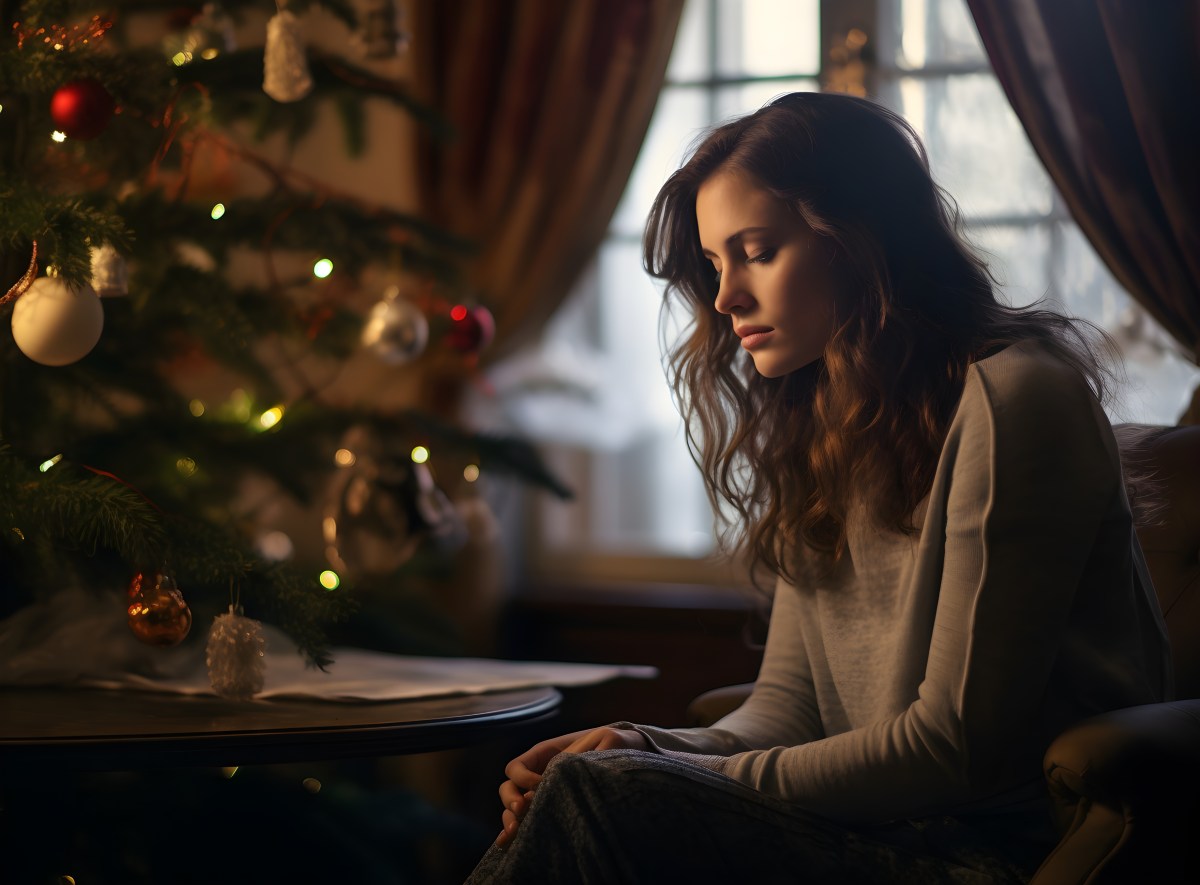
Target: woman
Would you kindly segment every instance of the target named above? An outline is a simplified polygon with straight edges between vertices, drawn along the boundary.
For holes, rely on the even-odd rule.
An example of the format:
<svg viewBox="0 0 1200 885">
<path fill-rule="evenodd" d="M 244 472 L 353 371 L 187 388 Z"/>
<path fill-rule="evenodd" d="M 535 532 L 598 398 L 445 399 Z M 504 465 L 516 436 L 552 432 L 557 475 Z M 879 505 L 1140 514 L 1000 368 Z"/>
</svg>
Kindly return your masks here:
<svg viewBox="0 0 1200 885">
<path fill-rule="evenodd" d="M 1100 404 L 1110 380 L 1084 327 L 1050 311 L 1001 305 L 987 269 L 960 238 L 953 204 L 932 181 L 919 139 L 899 117 L 868 101 L 832 94 L 793 94 L 714 130 L 663 187 L 648 218 L 645 265 L 692 314 L 690 330 L 670 356 L 672 378 L 712 500 L 726 513 L 753 562 L 778 576 L 763 664 L 750 699 L 711 728 L 667 729 L 620 723 L 543 742 L 509 763 L 502 787 L 503 831 L 471 881 L 1023 882 L 1055 841 L 1041 774 L 1041 757 L 1055 734 L 1090 714 L 1165 698 L 1170 667 L 1161 617 L 1143 574 L 1112 433 Z"/>
</svg>

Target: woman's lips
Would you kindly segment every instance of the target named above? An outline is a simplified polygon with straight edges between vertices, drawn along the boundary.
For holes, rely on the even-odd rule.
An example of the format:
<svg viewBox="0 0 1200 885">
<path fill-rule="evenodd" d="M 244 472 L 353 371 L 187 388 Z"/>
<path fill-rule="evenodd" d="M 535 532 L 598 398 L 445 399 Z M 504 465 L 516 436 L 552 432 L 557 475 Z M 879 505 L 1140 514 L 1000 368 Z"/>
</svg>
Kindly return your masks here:
<svg viewBox="0 0 1200 885">
<path fill-rule="evenodd" d="M 740 328 L 734 331 L 741 340 L 741 346 L 747 350 L 752 350 L 766 343 L 770 335 L 773 330 L 769 327 L 752 326 Z"/>
</svg>

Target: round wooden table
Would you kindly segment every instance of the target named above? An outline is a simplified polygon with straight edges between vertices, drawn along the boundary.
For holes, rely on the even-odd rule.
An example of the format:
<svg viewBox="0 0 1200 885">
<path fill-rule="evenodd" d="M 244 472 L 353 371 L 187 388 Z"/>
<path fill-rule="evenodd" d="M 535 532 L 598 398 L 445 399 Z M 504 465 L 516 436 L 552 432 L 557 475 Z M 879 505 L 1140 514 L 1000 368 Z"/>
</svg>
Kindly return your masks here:
<svg viewBox="0 0 1200 885">
<path fill-rule="evenodd" d="M 165 766 L 233 766 L 428 752 L 479 743 L 553 717 L 562 698 L 554 687 L 536 688 L 389 702 L 344 702 L 292 699 L 236 701 L 215 697 L 157 693 L 148 691 L 59 688 L 0 688 L 0 770 L 45 763 L 74 770 L 111 770 Z"/>
</svg>

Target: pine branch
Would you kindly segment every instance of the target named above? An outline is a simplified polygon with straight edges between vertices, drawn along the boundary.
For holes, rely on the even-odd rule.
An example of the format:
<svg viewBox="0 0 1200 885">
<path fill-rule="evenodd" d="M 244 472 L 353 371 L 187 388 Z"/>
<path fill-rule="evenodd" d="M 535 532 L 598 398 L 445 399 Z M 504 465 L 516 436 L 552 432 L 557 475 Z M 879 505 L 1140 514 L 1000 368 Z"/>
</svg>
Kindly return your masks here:
<svg viewBox="0 0 1200 885">
<path fill-rule="evenodd" d="M 39 259 L 43 266 L 56 266 L 61 277 L 70 285 L 85 285 L 91 282 L 91 244 L 110 243 L 126 252 L 131 246 L 133 235 L 120 216 L 102 211 L 79 197 L 48 194 L 34 182 L 0 181 L 0 198 L 5 210 L 0 216 L 0 245 L 6 250 L 27 252 L 30 239 L 39 242 Z"/>
<path fill-rule="evenodd" d="M 160 515 L 139 493 L 106 477 L 82 473 L 68 464 L 58 464 L 43 475 L 26 467 L 8 445 L 0 448 L 0 473 L 6 478 L 2 485 L 11 496 L 10 517 L 25 536 L 38 535 L 52 538 L 57 545 L 93 555 L 102 548 L 115 551 L 125 560 L 134 563 L 151 563 L 160 558 L 167 542 Z"/>
</svg>

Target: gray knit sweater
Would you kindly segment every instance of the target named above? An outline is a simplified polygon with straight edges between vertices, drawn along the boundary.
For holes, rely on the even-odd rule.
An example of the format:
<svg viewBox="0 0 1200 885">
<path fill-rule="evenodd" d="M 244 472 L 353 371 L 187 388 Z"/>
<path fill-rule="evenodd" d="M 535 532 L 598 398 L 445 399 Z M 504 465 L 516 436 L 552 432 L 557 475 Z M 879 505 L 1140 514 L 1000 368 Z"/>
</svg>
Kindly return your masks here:
<svg viewBox="0 0 1200 885">
<path fill-rule="evenodd" d="M 778 583 L 762 668 L 747 703 L 708 729 L 665 729 L 637 726 L 658 751 L 684 757 L 829 818 L 863 822 L 977 811 L 1016 811 L 1044 798 L 1040 761 L 1050 741 L 1069 724 L 1093 713 L 1162 699 L 1170 692 L 1169 653 L 1161 618 L 1133 533 L 1115 442 L 1106 416 L 1078 374 L 1034 343 L 1010 347 L 973 365 L 939 460 L 930 493 L 916 513 L 919 535 L 909 536 L 874 527 L 860 504 L 847 519 L 848 553 L 831 578 L 815 581 L 800 562 L 796 584 Z"/>
</svg>

